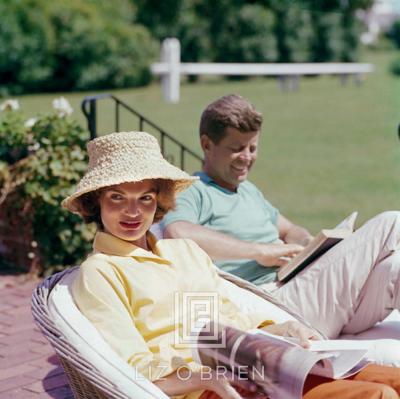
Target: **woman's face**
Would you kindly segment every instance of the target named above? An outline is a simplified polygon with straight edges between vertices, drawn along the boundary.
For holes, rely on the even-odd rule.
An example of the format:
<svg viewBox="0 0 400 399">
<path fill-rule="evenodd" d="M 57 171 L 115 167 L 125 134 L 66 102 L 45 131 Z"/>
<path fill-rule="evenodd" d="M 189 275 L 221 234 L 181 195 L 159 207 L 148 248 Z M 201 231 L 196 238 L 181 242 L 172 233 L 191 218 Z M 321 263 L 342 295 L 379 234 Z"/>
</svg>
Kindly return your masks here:
<svg viewBox="0 0 400 399">
<path fill-rule="evenodd" d="M 106 188 L 102 191 L 99 201 L 100 205 L 101 219 L 104 227 L 104 231 L 117 237 L 123 240 L 128 241 L 140 247 L 147 249 L 146 233 L 153 222 L 154 216 L 157 206 L 157 188 L 155 180 L 145 180 L 135 183 L 124 183 Z"/>
</svg>

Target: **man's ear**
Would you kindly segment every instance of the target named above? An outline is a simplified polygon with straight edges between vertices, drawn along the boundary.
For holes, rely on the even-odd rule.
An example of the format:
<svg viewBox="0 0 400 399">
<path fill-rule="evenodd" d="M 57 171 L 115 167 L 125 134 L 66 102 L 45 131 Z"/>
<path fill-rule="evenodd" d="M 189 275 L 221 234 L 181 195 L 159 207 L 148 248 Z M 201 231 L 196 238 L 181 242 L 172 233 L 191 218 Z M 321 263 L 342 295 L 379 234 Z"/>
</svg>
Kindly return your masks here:
<svg viewBox="0 0 400 399">
<path fill-rule="evenodd" d="M 200 141 L 201 147 L 204 153 L 207 153 L 210 149 L 212 144 L 213 144 L 209 137 L 203 134 L 203 135 L 200 136 Z"/>
</svg>

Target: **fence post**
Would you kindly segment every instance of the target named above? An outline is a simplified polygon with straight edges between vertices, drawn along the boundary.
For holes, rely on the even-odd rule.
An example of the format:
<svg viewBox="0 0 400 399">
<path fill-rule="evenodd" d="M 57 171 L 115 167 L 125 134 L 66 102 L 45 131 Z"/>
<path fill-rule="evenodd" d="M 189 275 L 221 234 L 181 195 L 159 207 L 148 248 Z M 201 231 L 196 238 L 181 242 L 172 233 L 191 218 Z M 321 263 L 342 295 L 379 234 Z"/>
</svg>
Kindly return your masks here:
<svg viewBox="0 0 400 399">
<path fill-rule="evenodd" d="M 180 92 L 180 43 L 178 39 L 174 38 L 168 38 L 163 41 L 162 45 L 161 54 L 161 62 L 167 64 L 168 68 L 168 72 L 162 75 L 161 81 L 164 100 L 170 103 L 175 103 L 179 102 Z"/>
</svg>

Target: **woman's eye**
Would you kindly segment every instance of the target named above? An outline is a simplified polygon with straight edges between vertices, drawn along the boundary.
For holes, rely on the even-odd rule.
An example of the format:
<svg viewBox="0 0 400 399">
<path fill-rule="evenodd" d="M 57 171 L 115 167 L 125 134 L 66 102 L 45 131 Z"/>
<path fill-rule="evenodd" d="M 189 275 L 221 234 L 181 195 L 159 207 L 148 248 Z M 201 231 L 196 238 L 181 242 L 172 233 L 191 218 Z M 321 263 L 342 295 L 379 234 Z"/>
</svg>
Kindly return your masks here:
<svg viewBox="0 0 400 399">
<path fill-rule="evenodd" d="M 154 197 L 150 195 L 146 195 L 142 197 L 142 200 L 145 201 L 151 201 L 153 198 Z"/>
<path fill-rule="evenodd" d="M 110 198 L 113 200 L 121 200 L 122 198 L 123 197 L 119 194 L 111 194 Z"/>
</svg>

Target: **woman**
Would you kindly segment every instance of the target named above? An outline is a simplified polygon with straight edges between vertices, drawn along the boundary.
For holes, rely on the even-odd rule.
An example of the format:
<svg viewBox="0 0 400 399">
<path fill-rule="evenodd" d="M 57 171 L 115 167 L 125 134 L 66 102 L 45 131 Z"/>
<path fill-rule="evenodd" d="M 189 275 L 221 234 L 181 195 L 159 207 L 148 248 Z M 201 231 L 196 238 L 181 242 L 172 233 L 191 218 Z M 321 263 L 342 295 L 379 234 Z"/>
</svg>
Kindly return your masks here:
<svg viewBox="0 0 400 399">
<path fill-rule="evenodd" d="M 215 375 L 207 379 L 201 378 L 201 366 L 192 360 L 190 348 L 180 346 L 184 328 L 183 317 L 194 323 L 197 316 L 184 312 L 178 320 L 174 319 L 179 312 L 179 293 L 216 293 L 218 304 L 218 322 L 246 330 L 258 327 L 275 334 L 299 337 L 306 347 L 308 339 L 317 339 L 315 332 L 295 321 L 276 325 L 264 314 L 245 314 L 230 301 L 210 259 L 195 243 L 189 240 L 156 240 L 149 230 L 153 222 L 159 221 L 174 205 L 175 195 L 196 180 L 165 161 L 155 138 L 142 132 L 111 133 L 88 143 L 89 167 L 74 193 L 63 201 L 63 206 L 73 212 L 80 214 L 86 222 L 97 222 L 98 230 L 93 245 L 94 251 L 81 266 L 79 275 L 72 288 L 73 296 L 82 313 L 93 323 L 113 349 L 126 361 L 161 388 L 169 396 L 183 395 L 187 398 L 217 398 L 238 399 L 242 397 L 261 397 L 253 383 Z M 400 392 L 400 383 L 390 383 L 400 379 L 400 369 L 374 366 L 379 370 L 367 368 L 355 377 L 358 381 L 336 381 L 317 385 L 310 381 L 305 398 L 334 398 L 371 397 L 398 398 L 396 393 L 390 386 L 381 383 L 389 383 Z M 176 373 L 183 364 L 187 369 L 187 379 Z"/>
</svg>

